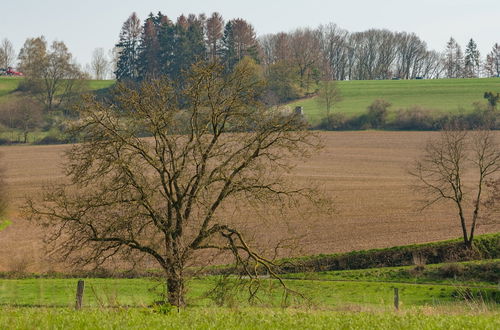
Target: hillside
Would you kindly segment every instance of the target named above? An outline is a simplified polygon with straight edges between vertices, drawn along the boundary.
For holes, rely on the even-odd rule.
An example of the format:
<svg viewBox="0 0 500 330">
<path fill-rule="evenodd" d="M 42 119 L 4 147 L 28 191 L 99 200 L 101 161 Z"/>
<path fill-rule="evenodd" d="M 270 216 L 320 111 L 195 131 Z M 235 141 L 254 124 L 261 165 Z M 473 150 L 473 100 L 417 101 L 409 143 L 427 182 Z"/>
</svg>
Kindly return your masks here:
<svg viewBox="0 0 500 330">
<path fill-rule="evenodd" d="M 0 77 L 0 102 L 6 98 L 11 93 L 16 90 L 23 78 L 11 77 Z M 97 90 L 109 87 L 114 84 L 114 80 L 89 80 L 89 90 Z"/>
<path fill-rule="evenodd" d="M 485 102 L 482 95 L 487 91 L 500 92 L 500 78 L 481 78 L 479 79 L 447 79 L 425 80 L 374 80 L 342 81 L 338 83 L 343 100 L 335 106 L 334 111 L 350 116 L 365 112 L 368 105 L 376 99 L 384 99 L 392 103 L 390 110 L 395 111 L 415 105 L 441 113 L 449 112 L 470 111 L 474 102 Z M 318 103 L 315 97 L 295 101 L 290 103 L 290 107 L 303 106 L 305 114 L 311 124 L 317 124 L 326 113 Z M 0 77 L 0 103 L 8 97 L 10 93 L 16 89 L 22 78 Z M 90 90 L 97 90 L 109 87 L 113 84 L 114 80 L 90 80 L 89 84 Z"/>
<path fill-rule="evenodd" d="M 349 116 L 365 112 L 368 105 L 376 99 L 384 99 L 392 103 L 390 110 L 394 111 L 416 105 L 438 112 L 459 112 L 461 108 L 465 111 L 471 111 L 473 102 L 486 102 L 483 98 L 484 92 L 489 91 L 500 92 L 500 78 L 480 78 L 478 79 L 447 79 L 425 80 L 374 80 L 344 81 L 338 82 L 342 97 L 342 101 L 337 105 L 333 111 L 343 113 Z M 305 114 L 311 124 L 316 124 L 326 113 L 319 105 L 315 97 L 291 102 L 290 107 L 303 106 Z"/>
</svg>

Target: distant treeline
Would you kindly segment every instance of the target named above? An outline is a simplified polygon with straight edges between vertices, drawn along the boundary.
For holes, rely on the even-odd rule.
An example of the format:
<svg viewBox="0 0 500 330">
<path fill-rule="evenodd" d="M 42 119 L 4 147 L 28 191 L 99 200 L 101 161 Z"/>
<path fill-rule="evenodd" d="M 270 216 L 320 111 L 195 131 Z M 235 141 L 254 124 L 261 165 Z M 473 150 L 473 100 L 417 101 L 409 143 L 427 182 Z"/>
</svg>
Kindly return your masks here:
<svg viewBox="0 0 500 330">
<path fill-rule="evenodd" d="M 443 52 L 429 50 L 425 42 L 413 33 L 372 29 L 362 32 L 350 32 L 332 24 L 313 29 L 305 28 L 286 33 L 269 34 L 257 38 L 254 29 L 250 23 L 241 18 L 225 21 L 220 14 L 214 13 L 210 16 L 192 14 L 178 17 L 175 22 L 161 13 L 151 15 L 142 23 L 134 12 L 124 23 L 116 47 L 117 55 L 116 76 L 118 80 L 140 80 L 150 76 L 167 75 L 175 80 L 180 79 L 182 71 L 188 69 L 192 63 L 202 60 L 221 61 L 229 70 L 244 57 L 249 57 L 259 64 L 269 83 L 269 88 L 281 102 L 305 95 L 313 83 L 322 80 L 408 79 L 429 78 L 448 78 L 490 76 L 500 76 L 500 45 L 496 44 L 483 60 L 474 40 L 470 40 L 464 51 L 454 39 L 450 38 Z"/>
</svg>

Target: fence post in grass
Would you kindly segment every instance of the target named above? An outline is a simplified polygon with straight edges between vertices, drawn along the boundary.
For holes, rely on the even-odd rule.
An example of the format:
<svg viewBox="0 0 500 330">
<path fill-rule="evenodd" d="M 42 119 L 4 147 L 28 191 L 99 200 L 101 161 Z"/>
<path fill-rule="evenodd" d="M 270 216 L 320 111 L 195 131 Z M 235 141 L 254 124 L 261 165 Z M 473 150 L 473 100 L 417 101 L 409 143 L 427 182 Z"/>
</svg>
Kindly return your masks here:
<svg viewBox="0 0 500 330">
<path fill-rule="evenodd" d="M 79 280 L 77 286 L 76 298 L 76 302 L 75 309 L 78 310 L 82 308 L 83 302 L 84 283 L 84 281 L 83 280 Z"/>
<path fill-rule="evenodd" d="M 399 309 L 399 292 L 398 288 L 394 288 L 394 306 L 396 311 L 400 310 Z"/>
</svg>

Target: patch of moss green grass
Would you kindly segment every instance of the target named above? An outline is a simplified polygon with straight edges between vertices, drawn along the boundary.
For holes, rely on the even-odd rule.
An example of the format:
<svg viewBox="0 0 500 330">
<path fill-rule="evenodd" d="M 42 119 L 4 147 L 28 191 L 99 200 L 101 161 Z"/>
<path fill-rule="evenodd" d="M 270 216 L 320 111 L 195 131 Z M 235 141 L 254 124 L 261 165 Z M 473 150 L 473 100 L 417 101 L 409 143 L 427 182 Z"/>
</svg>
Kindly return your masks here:
<svg viewBox="0 0 500 330">
<path fill-rule="evenodd" d="M 248 308 L 233 309 L 221 308 L 189 308 L 178 311 L 174 309 L 164 313 L 158 313 L 151 310 L 141 309 L 91 309 L 80 311 L 69 309 L 19 308 L 11 308 L 3 310 L 0 314 L 0 328 L 18 329 L 175 329 L 357 329 L 500 329 L 500 318 L 498 313 L 456 315 L 452 314 L 435 314 L 424 311 L 417 311 L 404 313 L 340 312 L 294 309 Z"/>
</svg>

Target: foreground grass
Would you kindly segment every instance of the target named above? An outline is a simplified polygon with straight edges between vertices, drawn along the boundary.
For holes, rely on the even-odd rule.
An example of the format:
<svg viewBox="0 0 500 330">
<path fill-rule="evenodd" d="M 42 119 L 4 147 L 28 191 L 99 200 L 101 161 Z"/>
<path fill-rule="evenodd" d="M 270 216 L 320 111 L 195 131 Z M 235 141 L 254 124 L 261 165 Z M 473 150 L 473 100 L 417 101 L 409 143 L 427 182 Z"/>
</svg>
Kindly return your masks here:
<svg viewBox="0 0 500 330">
<path fill-rule="evenodd" d="M 462 315 L 435 314 L 429 310 L 418 310 L 407 313 L 338 312 L 306 310 L 259 308 L 232 309 L 196 308 L 182 310 L 178 312 L 174 310 L 163 314 L 144 309 L 86 310 L 77 312 L 69 309 L 6 308 L 0 314 L 0 328 L 11 329 L 158 329 L 299 329 L 456 329 L 500 329 L 500 314 L 494 313 Z"/>
<path fill-rule="evenodd" d="M 460 108 L 468 111 L 472 110 L 472 102 L 484 102 L 483 96 L 486 91 L 500 92 L 500 78 L 478 78 L 476 79 L 446 79 L 424 80 L 374 80 L 342 81 L 338 83 L 343 100 L 335 108 L 334 112 L 338 112 L 350 116 L 365 112 L 368 106 L 376 99 L 385 99 L 392 104 L 390 111 L 394 111 L 416 105 L 441 113 L 448 112 L 458 112 Z M 305 114 L 311 124 L 317 124 L 325 114 L 324 109 L 320 106 L 315 98 L 311 98 L 292 102 L 290 106 L 303 106 Z"/>
</svg>

